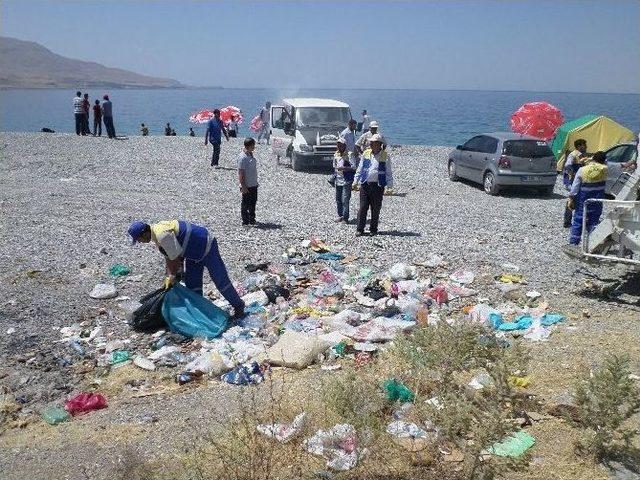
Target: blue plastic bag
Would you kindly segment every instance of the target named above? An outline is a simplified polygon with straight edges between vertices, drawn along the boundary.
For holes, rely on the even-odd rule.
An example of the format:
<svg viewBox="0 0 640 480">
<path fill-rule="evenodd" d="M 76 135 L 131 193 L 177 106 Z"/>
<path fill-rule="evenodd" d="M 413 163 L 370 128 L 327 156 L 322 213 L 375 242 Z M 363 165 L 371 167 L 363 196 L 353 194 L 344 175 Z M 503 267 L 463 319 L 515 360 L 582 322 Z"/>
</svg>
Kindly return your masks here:
<svg viewBox="0 0 640 480">
<path fill-rule="evenodd" d="M 229 315 L 204 297 L 190 290 L 178 283 L 173 286 L 165 295 L 162 307 L 162 315 L 172 331 L 191 338 L 201 338 L 212 339 L 221 335 L 227 329 Z"/>
</svg>

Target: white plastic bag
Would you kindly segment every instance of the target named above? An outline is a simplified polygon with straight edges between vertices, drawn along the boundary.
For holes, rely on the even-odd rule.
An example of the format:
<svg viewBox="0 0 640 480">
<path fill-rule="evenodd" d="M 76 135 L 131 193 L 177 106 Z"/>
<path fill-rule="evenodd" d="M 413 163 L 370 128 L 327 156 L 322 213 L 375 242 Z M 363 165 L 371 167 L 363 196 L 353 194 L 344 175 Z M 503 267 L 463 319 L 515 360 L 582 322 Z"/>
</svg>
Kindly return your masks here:
<svg viewBox="0 0 640 480">
<path fill-rule="evenodd" d="M 280 423 L 268 424 L 261 424 L 256 427 L 257 431 L 267 436 L 275 439 L 283 443 L 287 443 L 301 432 L 306 419 L 306 412 L 302 412 L 294 418 L 294 420 L 289 424 Z"/>
</svg>

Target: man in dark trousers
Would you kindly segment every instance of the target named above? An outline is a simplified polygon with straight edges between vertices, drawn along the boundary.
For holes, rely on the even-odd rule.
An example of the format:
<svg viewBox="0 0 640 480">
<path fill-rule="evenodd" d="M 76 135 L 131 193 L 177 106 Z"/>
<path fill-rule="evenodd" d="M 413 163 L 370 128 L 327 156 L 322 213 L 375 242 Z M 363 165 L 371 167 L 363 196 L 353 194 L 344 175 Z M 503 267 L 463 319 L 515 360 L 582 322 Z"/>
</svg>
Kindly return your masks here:
<svg viewBox="0 0 640 480">
<path fill-rule="evenodd" d="M 355 179 L 360 185 L 360 204 L 356 236 L 364 235 L 368 212 L 371 208 L 370 234 L 375 236 L 378 232 L 378 224 L 385 188 L 393 188 L 393 177 L 390 158 L 386 150 L 382 150 L 383 138 L 380 134 L 374 134 L 369 139 L 369 147 L 364 152 L 355 174 Z"/>
<path fill-rule="evenodd" d="M 83 99 L 84 122 L 83 129 L 83 134 L 87 135 L 91 134 L 89 123 L 90 113 L 91 107 L 89 99 L 89 94 L 85 92 Z"/>
<path fill-rule="evenodd" d="M 110 100 L 108 95 L 105 94 L 103 97 L 102 110 L 102 114 L 103 120 L 107 134 L 110 139 L 115 139 L 116 135 L 113 121 L 112 104 Z"/>
<path fill-rule="evenodd" d="M 73 100 L 74 113 L 75 119 L 75 130 L 77 135 L 84 135 L 83 131 L 84 123 L 84 114 L 82 94 L 80 91 L 77 91 L 75 96 Z"/>
<path fill-rule="evenodd" d="M 220 109 L 214 109 L 214 118 L 208 121 L 205 136 L 205 147 L 209 142 L 212 144 L 213 150 L 211 164 L 214 168 L 218 168 L 221 146 L 221 140 L 223 133 L 227 141 L 229 140 L 228 134 L 220 117 Z"/>
<path fill-rule="evenodd" d="M 95 100 L 95 104 L 93 107 L 93 119 L 94 117 L 93 126 L 93 136 L 101 136 L 102 128 L 102 112 L 99 100 Z"/>
<path fill-rule="evenodd" d="M 241 209 L 242 225 L 255 225 L 256 222 L 255 213 L 258 191 L 258 182 L 257 163 L 253 153 L 256 141 L 252 138 L 246 138 L 244 141 L 244 152 L 238 159 L 238 170 L 240 189 L 242 194 Z"/>
</svg>

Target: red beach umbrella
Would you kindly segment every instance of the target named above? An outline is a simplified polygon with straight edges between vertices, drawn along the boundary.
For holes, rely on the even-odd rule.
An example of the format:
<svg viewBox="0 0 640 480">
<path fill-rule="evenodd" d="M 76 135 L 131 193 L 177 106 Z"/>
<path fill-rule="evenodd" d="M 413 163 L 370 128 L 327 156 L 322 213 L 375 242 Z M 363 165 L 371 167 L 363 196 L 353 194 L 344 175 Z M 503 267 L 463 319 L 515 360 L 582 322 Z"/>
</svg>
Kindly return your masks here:
<svg viewBox="0 0 640 480">
<path fill-rule="evenodd" d="M 214 118 L 214 114 L 212 110 L 204 109 L 192 114 L 189 118 L 190 123 L 205 123 L 211 119 Z"/>
<path fill-rule="evenodd" d="M 228 106 L 220 109 L 221 115 L 221 119 L 224 123 L 231 121 L 233 116 L 237 116 L 237 122 L 242 124 L 243 118 L 242 111 L 238 107 L 232 106 Z"/>
<path fill-rule="evenodd" d="M 511 117 L 510 124 L 513 132 L 529 135 L 545 140 L 550 140 L 554 136 L 557 129 L 565 122 L 561 111 L 553 105 L 546 102 L 532 102 L 522 105 Z"/>
</svg>

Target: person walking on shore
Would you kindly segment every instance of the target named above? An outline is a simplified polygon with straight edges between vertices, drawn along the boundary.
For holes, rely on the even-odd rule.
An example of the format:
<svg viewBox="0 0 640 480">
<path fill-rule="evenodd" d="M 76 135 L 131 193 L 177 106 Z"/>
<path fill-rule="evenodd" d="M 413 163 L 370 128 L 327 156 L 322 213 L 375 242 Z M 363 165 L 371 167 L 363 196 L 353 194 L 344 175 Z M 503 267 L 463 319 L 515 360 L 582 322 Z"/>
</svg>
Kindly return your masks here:
<svg viewBox="0 0 640 480">
<path fill-rule="evenodd" d="M 348 124 L 348 127 L 343 130 L 340 134 L 340 137 L 346 141 L 346 147 L 348 152 L 352 152 L 357 153 L 356 144 L 356 138 L 355 138 L 357 123 L 354 119 L 351 119 Z"/>
<path fill-rule="evenodd" d="M 115 139 L 116 135 L 113 121 L 112 104 L 107 94 L 103 95 L 102 110 L 102 114 L 103 120 L 107 134 L 109 139 Z"/>
<path fill-rule="evenodd" d="M 223 133 L 228 142 L 229 137 L 220 116 L 220 109 L 214 109 L 214 118 L 208 121 L 205 136 L 205 147 L 209 141 L 212 145 L 213 149 L 211 164 L 214 168 L 218 168 L 221 146 L 221 140 Z"/>
<path fill-rule="evenodd" d="M 89 123 L 90 113 L 91 107 L 89 99 L 89 94 L 85 93 L 83 97 L 84 124 L 83 129 L 83 134 L 87 135 L 91 134 Z"/>
<path fill-rule="evenodd" d="M 378 123 L 372 120 L 369 126 L 369 130 L 361 135 L 357 140 L 356 145 L 360 153 L 362 153 L 370 147 L 370 140 L 372 136 L 376 135 L 380 136 L 382 144 L 383 149 L 386 148 L 386 141 L 383 136 L 379 134 L 378 129 Z"/>
<path fill-rule="evenodd" d="M 270 102 L 266 102 L 264 107 L 261 110 L 259 114 L 262 125 L 261 129 L 257 138 L 258 143 L 260 143 L 261 138 L 264 137 L 267 145 L 269 145 L 270 133 L 270 116 L 271 104 Z"/>
<path fill-rule="evenodd" d="M 385 188 L 393 188 L 393 177 L 390 158 L 386 150 L 382 150 L 383 138 L 378 134 L 374 134 L 369 139 L 370 148 L 365 150 L 355 173 L 355 178 L 360 185 L 360 203 L 356 236 L 364 235 L 368 212 L 371 208 L 370 235 L 377 235 L 379 219 Z"/>
<path fill-rule="evenodd" d="M 256 221 L 255 209 L 256 209 L 258 190 L 258 183 L 257 162 L 253 154 L 256 141 L 249 137 L 244 140 L 244 152 L 238 159 L 237 164 L 240 187 L 242 196 L 241 205 L 241 219 L 243 225 L 255 225 Z"/>
<path fill-rule="evenodd" d="M 206 267 L 216 287 L 225 299 L 234 309 L 234 317 L 238 318 L 243 316 L 245 305 L 229 278 L 227 270 L 219 251 L 216 238 L 205 228 L 196 224 L 179 220 L 170 220 L 150 225 L 144 222 L 136 221 L 131 224 L 128 230 L 134 244 L 154 242 L 166 260 L 166 275 L 164 283 L 166 289 L 174 284 L 178 275 L 184 272 L 184 281 L 187 288 L 201 295 L 203 294 L 203 272 Z"/>
<path fill-rule="evenodd" d="M 604 204 L 597 202 L 588 203 L 585 210 L 585 202 L 589 199 L 601 199 L 605 197 L 605 189 L 607 176 L 606 155 L 603 151 L 598 151 L 593 156 L 591 161 L 578 169 L 572 184 L 569 196 L 569 208 L 574 210 L 570 234 L 569 243 L 573 245 L 579 245 L 582 239 L 583 227 L 583 217 L 586 213 L 586 225 L 587 233 L 589 233 L 598 225 Z"/>
<path fill-rule="evenodd" d="M 335 222 L 342 223 L 348 223 L 349 219 L 350 201 L 353 181 L 356 169 L 355 167 L 356 157 L 353 151 L 348 151 L 348 145 L 344 137 L 339 137 L 337 144 L 337 150 L 334 155 L 333 161 L 333 165 L 335 176 L 335 195 L 338 217 Z"/>
<path fill-rule="evenodd" d="M 369 130 L 370 126 L 370 122 L 369 117 L 366 109 L 362 111 L 362 116 L 358 131 L 366 132 Z"/>
<path fill-rule="evenodd" d="M 587 142 L 583 139 L 577 139 L 574 143 L 574 150 L 566 156 L 566 160 L 563 169 L 563 182 L 567 190 L 570 190 L 578 170 L 584 163 L 587 157 Z M 570 228 L 572 224 L 572 219 L 573 213 L 568 204 L 565 206 L 564 219 L 564 228 Z"/>
<path fill-rule="evenodd" d="M 93 108 L 93 136 L 101 136 L 102 128 L 102 113 L 100 103 L 100 101 L 96 99 Z"/>
<path fill-rule="evenodd" d="M 78 90 L 73 100 L 74 113 L 75 121 L 75 130 L 77 135 L 83 135 L 84 121 L 84 113 L 82 93 Z"/>
<path fill-rule="evenodd" d="M 233 115 L 227 125 L 227 129 L 229 137 L 233 138 L 237 138 L 238 128 L 238 119 L 236 115 Z"/>
</svg>

